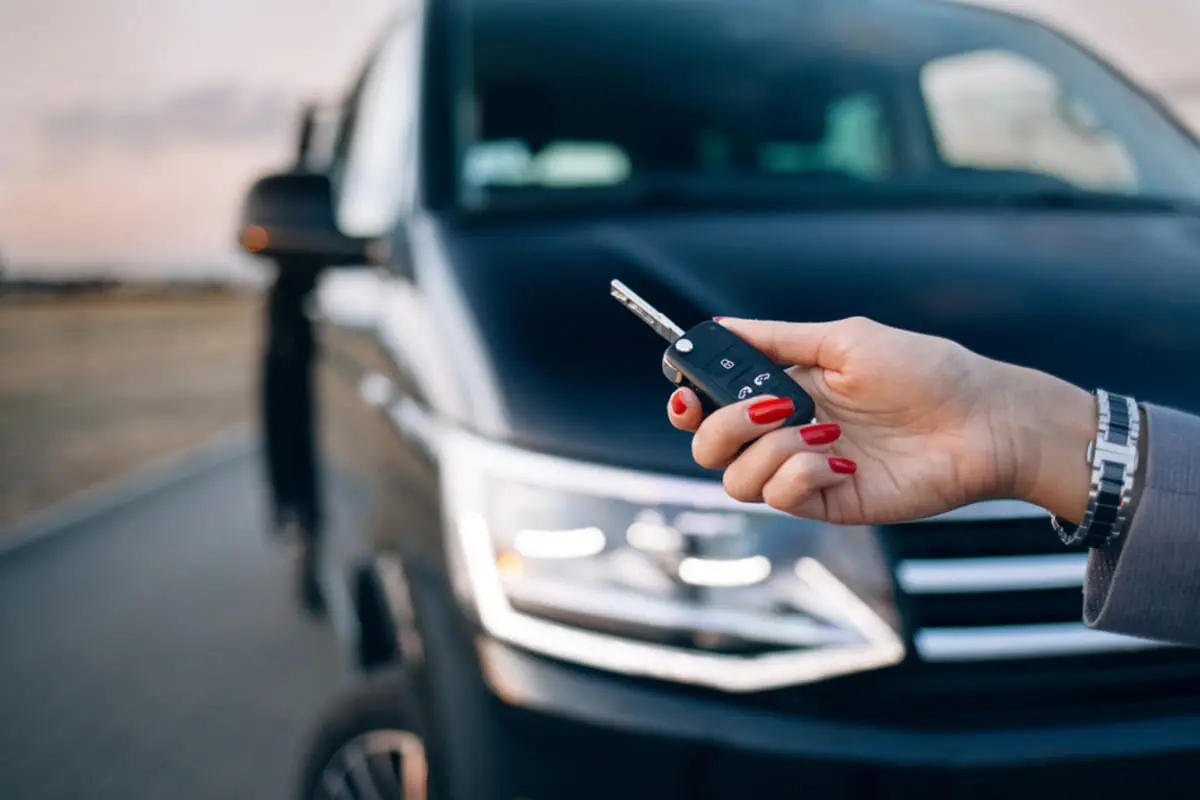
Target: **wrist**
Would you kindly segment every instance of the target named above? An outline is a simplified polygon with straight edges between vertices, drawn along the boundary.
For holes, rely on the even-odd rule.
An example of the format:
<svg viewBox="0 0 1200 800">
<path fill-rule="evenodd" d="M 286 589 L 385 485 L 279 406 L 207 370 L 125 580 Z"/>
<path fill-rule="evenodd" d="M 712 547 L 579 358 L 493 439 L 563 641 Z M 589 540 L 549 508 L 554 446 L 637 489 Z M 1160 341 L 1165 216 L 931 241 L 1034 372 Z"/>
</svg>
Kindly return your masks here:
<svg viewBox="0 0 1200 800">
<path fill-rule="evenodd" d="M 1009 365 L 1011 372 L 1010 412 L 1014 433 L 1013 451 L 1016 457 L 1016 497 L 1038 506 L 1067 521 L 1078 525 L 1087 507 L 1091 481 L 1091 466 L 1087 459 L 1088 447 L 1095 440 L 1099 415 L 1096 398 L 1091 392 L 1042 372 Z"/>
</svg>

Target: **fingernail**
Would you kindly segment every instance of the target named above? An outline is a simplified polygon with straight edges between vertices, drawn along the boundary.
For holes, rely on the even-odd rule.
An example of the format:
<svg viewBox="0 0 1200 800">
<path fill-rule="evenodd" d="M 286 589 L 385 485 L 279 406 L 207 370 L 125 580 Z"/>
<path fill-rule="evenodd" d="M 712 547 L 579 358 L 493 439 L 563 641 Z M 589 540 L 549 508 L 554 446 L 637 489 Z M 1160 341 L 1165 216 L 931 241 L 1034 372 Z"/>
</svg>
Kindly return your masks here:
<svg viewBox="0 0 1200 800">
<path fill-rule="evenodd" d="M 719 322 L 722 320 L 726 319 L 728 317 L 722 316 L 713 316 L 713 321 Z"/>
<path fill-rule="evenodd" d="M 792 399 L 784 397 L 765 399 L 753 404 L 748 410 L 748 417 L 751 422 L 757 424 L 768 424 L 787 419 L 794 411 L 794 405 Z"/>
<path fill-rule="evenodd" d="M 671 395 L 670 402 L 672 412 L 677 415 L 683 415 L 687 410 L 687 404 L 679 392 L 676 392 Z"/>
<path fill-rule="evenodd" d="M 833 472 L 840 474 L 853 474 L 857 471 L 857 466 L 855 462 L 849 459 L 838 457 L 832 457 L 828 459 L 829 465 Z"/>
<path fill-rule="evenodd" d="M 809 445 L 815 446 L 828 444 L 834 442 L 840 437 L 841 433 L 840 427 L 836 424 L 818 424 L 800 428 L 800 434 L 804 442 Z"/>
</svg>

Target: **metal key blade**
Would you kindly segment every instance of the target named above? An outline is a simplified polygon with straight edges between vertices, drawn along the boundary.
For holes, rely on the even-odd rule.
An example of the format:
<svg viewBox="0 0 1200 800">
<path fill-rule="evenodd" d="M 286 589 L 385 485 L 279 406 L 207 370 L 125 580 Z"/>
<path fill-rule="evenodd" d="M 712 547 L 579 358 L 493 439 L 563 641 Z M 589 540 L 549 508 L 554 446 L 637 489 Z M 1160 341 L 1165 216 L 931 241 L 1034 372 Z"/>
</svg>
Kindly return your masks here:
<svg viewBox="0 0 1200 800">
<path fill-rule="evenodd" d="M 667 317 L 618 280 L 612 279 L 610 294 L 663 338 L 672 344 L 683 335 L 684 331 Z"/>
</svg>

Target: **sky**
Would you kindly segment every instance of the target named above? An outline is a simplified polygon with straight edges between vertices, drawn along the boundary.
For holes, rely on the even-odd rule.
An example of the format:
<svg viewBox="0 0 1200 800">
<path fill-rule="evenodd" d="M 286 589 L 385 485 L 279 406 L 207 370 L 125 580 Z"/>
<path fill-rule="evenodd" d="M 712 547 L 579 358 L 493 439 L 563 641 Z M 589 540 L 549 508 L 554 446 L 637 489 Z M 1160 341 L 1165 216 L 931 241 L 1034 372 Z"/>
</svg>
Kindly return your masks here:
<svg viewBox="0 0 1200 800">
<path fill-rule="evenodd" d="M 10 265 L 132 262 L 150 268 L 180 269 L 231 260 L 238 207 L 244 190 L 259 173 L 287 162 L 299 104 L 306 98 L 339 96 L 395 6 L 391 0 L 12 0 L 0 3 L 0 251 Z"/>
<path fill-rule="evenodd" d="M 11 265 L 51 271 L 66 266 L 119 264 L 147 271 L 188 271 L 239 262 L 233 232 L 243 192 L 256 175 L 287 162 L 299 103 L 310 97 L 334 98 L 346 85 L 398 0 L 6 0 L 0 7 L 0 255 Z M 1185 112 L 1200 125 L 1200 64 L 1184 54 L 1200 36 L 1200 0 L 969 0 L 1039 15 L 1080 35 L 1148 84 L 1180 88 Z"/>
</svg>

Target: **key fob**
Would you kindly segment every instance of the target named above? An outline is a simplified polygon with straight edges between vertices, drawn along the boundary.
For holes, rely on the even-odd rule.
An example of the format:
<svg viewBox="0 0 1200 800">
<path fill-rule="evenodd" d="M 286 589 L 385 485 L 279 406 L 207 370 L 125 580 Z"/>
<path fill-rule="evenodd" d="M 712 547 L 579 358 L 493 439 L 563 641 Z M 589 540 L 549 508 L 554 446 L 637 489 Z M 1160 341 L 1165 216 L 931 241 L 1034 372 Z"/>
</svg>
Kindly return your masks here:
<svg viewBox="0 0 1200 800">
<path fill-rule="evenodd" d="M 785 422 L 785 426 L 810 424 L 815 418 L 815 404 L 806 391 L 779 366 L 731 331 L 714 321 L 705 321 L 688 330 L 665 350 L 662 363 L 664 375 L 674 384 L 691 387 L 699 396 L 706 415 L 719 408 L 753 397 L 768 395 L 791 398 L 796 410 Z"/>
</svg>

